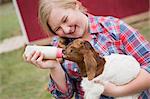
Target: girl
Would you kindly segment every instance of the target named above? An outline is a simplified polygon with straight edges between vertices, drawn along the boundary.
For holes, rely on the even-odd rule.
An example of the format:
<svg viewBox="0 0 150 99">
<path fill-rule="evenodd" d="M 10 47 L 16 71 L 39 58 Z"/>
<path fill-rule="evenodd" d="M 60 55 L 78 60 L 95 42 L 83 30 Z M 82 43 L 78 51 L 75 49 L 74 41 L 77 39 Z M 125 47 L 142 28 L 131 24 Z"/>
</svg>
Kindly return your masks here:
<svg viewBox="0 0 150 99">
<path fill-rule="evenodd" d="M 104 83 L 105 87 L 104 92 L 100 99 L 107 99 L 115 97 L 128 95 L 143 91 L 139 99 L 150 99 L 150 94 L 148 90 L 150 87 L 150 44 L 143 37 L 138 31 L 129 26 L 125 23 L 117 18 L 111 17 L 94 16 L 86 12 L 88 11 L 83 7 L 79 1 L 75 0 L 40 0 L 39 5 L 39 19 L 43 27 L 51 33 L 53 34 L 53 40 L 52 44 L 55 46 L 58 46 L 59 38 L 60 37 L 71 39 L 74 38 L 81 38 L 89 41 L 95 49 L 97 51 L 103 55 L 109 55 L 112 53 L 117 53 L 122 54 L 131 55 L 137 59 L 141 66 L 141 70 L 137 78 L 128 84 L 121 86 L 117 86 L 111 83 Z M 50 71 L 49 91 L 52 93 L 55 98 L 69 99 L 73 97 L 74 93 L 76 99 L 83 99 L 84 93 L 80 85 L 81 80 L 80 72 L 76 63 L 66 60 L 62 64 L 57 60 L 43 60 L 43 54 L 40 52 L 33 52 L 30 56 L 24 57 L 27 62 L 31 63 L 40 68 L 45 69 L 49 69 Z M 96 83 L 101 83 L 100 81 L 96 81 Z"/>
</svg>

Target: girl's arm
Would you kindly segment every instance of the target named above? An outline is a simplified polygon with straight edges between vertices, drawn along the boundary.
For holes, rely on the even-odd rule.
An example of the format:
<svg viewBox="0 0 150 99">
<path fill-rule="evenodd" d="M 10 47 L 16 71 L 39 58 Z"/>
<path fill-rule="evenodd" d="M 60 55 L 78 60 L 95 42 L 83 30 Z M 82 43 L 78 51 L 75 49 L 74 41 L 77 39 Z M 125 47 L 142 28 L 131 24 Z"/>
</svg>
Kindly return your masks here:
<svg viewBox="0 0 150 99">
<path fill-rule="evenodd" d="M 150 72 L 149 74 L 146 70 L 142 69 L 141 70 L 139 74 L 136 79 L 135 79 L 129 83 L 125 85 L 121 86 L 117 86 L 111 83 L 107 82 L 108 83 L 103 83 L 105 87 L 104 93 L 103 94 L 107 96 L 111 96 L 116 97 L 124 96 L 134 94 L 145 90 L 149 88 L 150 88 L 150 82 L 149 84 L 150 80 Z"/>
<path fill-rule="evenodd" d="M 56 84 L 57 87 L 61 92 L 66 93 L 67 91 L 66 80 L 65 73 L 61 66 L 59 62 L 57 62 L 54 64 L 58 66 L 54 67 L 56 68 L 50 69 L 50 75 L 52 79 L 53 79 Z"/>
<path fill-rule="evenodd" d="M 110 83 L 106 83 L 104 94 L 110 96 L 121 96 L 128 95 L 139 92 L 143 91 L 150 88 L 150 43 L 146 40 L 144 38 L 138 31 L 127 25 L 127 24 L 120 20 L 115 18 L 111 18 L 109 21 L 112 26 L 112 28 L 116 31 L 112 34 L 114 35 L 121 41 L 123 45 L 122 45 L 124 53 L 128 55 L 132 55 L 140 64 L 141 68 L 141 70 L 139 74 L 136 79 L 129 83 L 125 85 L 121 86 L 116 86 Z"/>
</svg>

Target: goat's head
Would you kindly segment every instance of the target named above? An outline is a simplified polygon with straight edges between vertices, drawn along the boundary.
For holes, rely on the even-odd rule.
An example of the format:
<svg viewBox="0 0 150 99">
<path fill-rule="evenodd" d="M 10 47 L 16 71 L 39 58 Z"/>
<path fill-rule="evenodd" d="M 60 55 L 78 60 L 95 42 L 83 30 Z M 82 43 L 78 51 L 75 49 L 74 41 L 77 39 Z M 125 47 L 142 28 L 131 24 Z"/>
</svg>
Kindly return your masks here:
<svg viewBox="0 0 150 99">
<path fill-rule="evenodd" d="M 66 47 L 63 52 L 64 54 L 64 58 L 68 60 L 73 61 L 77 63 L 80 69 L 82 77 L 83 76 L 87 75 L 85 76 L 87 76 L 89 80 L 91 80 L 95 77 L 96 73 L 97 66 L 98 64 L 96 58 L 100 56 L 99 55 L 93 48 L 91 44 L 87 41 L 81 39 L 77 39 L 75 40 L 68 45 Z"/>
</svg>

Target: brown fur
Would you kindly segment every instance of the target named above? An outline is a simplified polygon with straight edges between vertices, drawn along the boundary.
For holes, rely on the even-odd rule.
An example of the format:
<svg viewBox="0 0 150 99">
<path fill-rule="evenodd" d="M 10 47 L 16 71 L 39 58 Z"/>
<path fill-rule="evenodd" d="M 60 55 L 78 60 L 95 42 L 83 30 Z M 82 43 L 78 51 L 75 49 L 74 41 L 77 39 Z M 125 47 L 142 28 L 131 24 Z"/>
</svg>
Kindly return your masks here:
<svg viewBox="0 0 150 99">
<path fill-rule="evenodd" d="M 60 39 L 59 37 L 58 47 L 63 48 L 65 48 L 68 44 L 74 40 L 74 38 L 69 38 L 61 37 Z"/>
<path fill-rule="evenodd" d="M 80 69 L 81 75 L 85 77 L 86 75 L 88 78 L 88 80 L 92 80 L 95 77 L 99 75 L 103 72 L 105 61 L 105 59 L 99 56 L 99 53 L 97 53 L 89 42 L 81 39 L 77 39 L 75 40 L 66 46 L 66 47 L 63 52 L 64 54 L 64 58 L 66 59 L 77 63 Z"/>
</svg>

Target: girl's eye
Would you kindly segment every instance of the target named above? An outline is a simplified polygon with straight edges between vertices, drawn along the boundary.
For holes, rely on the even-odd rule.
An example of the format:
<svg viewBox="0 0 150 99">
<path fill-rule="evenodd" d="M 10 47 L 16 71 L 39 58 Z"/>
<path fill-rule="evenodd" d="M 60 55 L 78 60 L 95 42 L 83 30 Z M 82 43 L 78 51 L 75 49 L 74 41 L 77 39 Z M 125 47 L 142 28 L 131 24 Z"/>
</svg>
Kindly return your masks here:
<svg viewBox="0 0 150 99">
<path fill-rule="evenodd" d="M 61 28 L 59 27 L 54 31 L 56 32 Z"/>
<path fill-rule="evenodd" d="M 68 16 L 66 16 L 63 21 L 63 23 L 67 22 Z"/>
</svg>

